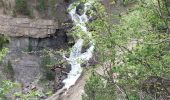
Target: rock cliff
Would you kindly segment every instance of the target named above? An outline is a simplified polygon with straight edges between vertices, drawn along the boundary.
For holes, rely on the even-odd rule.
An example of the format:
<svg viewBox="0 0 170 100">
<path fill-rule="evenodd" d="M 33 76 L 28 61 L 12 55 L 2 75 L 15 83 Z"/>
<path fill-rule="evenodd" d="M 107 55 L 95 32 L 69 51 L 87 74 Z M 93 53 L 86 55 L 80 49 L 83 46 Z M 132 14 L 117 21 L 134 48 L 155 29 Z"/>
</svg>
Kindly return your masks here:
<svg viewBox="0 0 170 100">
<path fill-rule="evenodd" d="M 43 66 L 45 66 L 44 63 L 49 63 L 47 62 L 42 63 L 44 59 L 43 57 L 47 55 L 43 51 L 45 48 L 48 52 L 52 49 L 55 51 L 68 48 L 68 41 L 67 30 L 69 30 L 70 25 L 65 26 L 67 25 L 64 24 L 68 22 L 71 23 L 69 20 L 69 16 L 67 12 L 67 8 L 71 0 L 18 0 L 19 1 L 27 1 L 27 7 L 20 5 L 19 6 L 25 9 L 20 11 L 31 11 L 28 13 L 18 13 L 16 10 L 16 2 L 17 0 L 0 0 L 0 35 L 5 35 L 10 37 L 10 43 L 6 46 L 9 48 L 9 52 L 3 62 L 3 64 L 0 68 L 2 71 L 1 73 L 0 71 L 0 75 L 6 75 L 6 74 L 3 70 L 9 61 L 10 63 L 14 72 L 13 75 L 12 75 L 15 81 L 21 83 L 22 85 L 22 92 L 26 93 L 32 89 L 32 87 L 37 89 L 37 90 L 45 92 L 50 91 L 46 89 L 54 90 L 53 88 L 55 81 L 53 80 L 51 81 L 45 80 L 45 82 L 41 82 L 41 80 L 45 78 Z M 48 58 L 48 60 L 53 59 L 57 61 L 61 59 L 62 59 L 61 55 L 57 54 L 56 53 L 55 58 Z M 39 1 L 44 1 L 45 5 L 39 3 L 44 3 Z M 24 14 L 29 14 L 27 15 Z"/>
<path fill-rule="evenodd" d="M 13 37 L 25 37 L 42 38 L 47 37 L 52 34 L 54 34 L 56 29 L 58 29 L 58 27 L 57 22 L 56 22 L 53 20 L 36 19 L 22 18 L 13 18 L 9 16 L 4 16 L 0 15 L 0 34 L 2 34 Z"/>
<path fill-rule="evenodd" d="M 43 38 L 50 36 L 48 35 L 54 34 L 56 29 L 60 29 L 64 27 L 63 24 L 69 20 L 69 16 L 67 12 L 67 7 L 71 1 L 72 0 L 1 0 L 0 3 L 0 34 L 3 34 L 8 36 L 17 37 L 24 37 Z M 17 1 L 20 2 L 22 3 L 17 3 Z M 27 1 L 25 2 L 23 4 L 23 1 Z M 17 13 L 17 9 L 19 9 L 19 10 Z M 26 4 L 25 5 L 25 6 L 22 5 Z M 24 10 L 27 9 L 29 10 Z"/>
</svg>

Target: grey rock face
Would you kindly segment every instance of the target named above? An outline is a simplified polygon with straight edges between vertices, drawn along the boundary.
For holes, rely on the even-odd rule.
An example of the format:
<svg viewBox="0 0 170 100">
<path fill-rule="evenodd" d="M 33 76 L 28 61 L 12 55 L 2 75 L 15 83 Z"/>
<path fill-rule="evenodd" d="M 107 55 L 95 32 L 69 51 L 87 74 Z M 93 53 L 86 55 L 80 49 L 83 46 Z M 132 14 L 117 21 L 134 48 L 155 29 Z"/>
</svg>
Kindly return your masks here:
<svg viewBox="0 0 170 100">
<path fill-rule="evenodd" d="M 42 38 L 46 37 L 51 34 L 54 34 L 56 29 L 58 29 L 57 23 L 55 21 L 51 20 L 36 19 L 20 18 L 13 18 L 8 16 L 4 16 L 0 15 L 0 34 L 3 34 L 8 36 L 17 37 L 23 36 L 24 37 Z"/>
<path fill-rule="evenodd" d="M 38 51 L 44 49 L 54 49 L 56 50 L 68 48 L 67 43 L 68 45 L 68 42 L 71 37 L 70 38 L 66 32 L 66 31 L 72 27 L 69 25 L 63 25 L 63 23 L 72 23 L 67 12 L 67 7 L 72 0 L 55 0 L 58 2 L 55 6 L 56 13 L 54 14 L 55 18 L 50 15 L 50 11 L 43 19 L 41 17 L 35 16 L 34 17 L 36 18 L 31 19 L 26 16 L 21 16 L 17 18 L 12 17 L 8 14 L 5 15 L 0 12 L 0 34 L 3 34 L 8 36 L 12 39 L 9 45 L 7 45 L 10 51 L 6 58 L 6 61 L 11 61 L 12 66 L 14 70 L 14 79 L 20 83 L 22 83 L 24 92 L 28 92 L 30 90 L 28 89 L 36 88 L 40 89 L 45 88 L 38 84 L 39 79 L 43 76 L 43 71 L 41 64 L 41 58 L 35 54 L 24 53 L 26 52 L 33 51 Z M 61 80 L 63 80 L 66 76 L 67 75 L 61 75 Z M 70 66 L 68 67 L 67 68 L 67 73 L 70 69 Z M 59 87 L 60 87 L 64 86 L 60 82 Z M 33 3 L 33 0 L 28 1 Z M 54 83 L 51 81 L 49 83 L 51 87 L 51 82 Z M 58 76 L 57 73 L 56 76 Z M 16 0 L 11 0 L 14 1 Z"/>
<path fill-rule="evenodd" d="M 40 77 L 41 75 L 42 74 L 40 68 L 41 70 L 40 65 L 40 61 L 39 57 L 34 56 L 25 54 L 22 54 L 22 56 L 11 62 L 13 62 L 13 68 L 15 73 L 15 77 L 16 81 L 26 84 L 28 83 L 28 84 L 34 81 L 35 81 L 35 79 Z"/>
<path fill-rule="evenodd" d="M 10 51 L 14 52 L 17 51 L 15 52 L 20 51 L 26 51 L 24 52 L 36 51 L 45 49 L 49 48 L 54 49 L 62 49 L 67 48 L 67 46 L 69 39 L 65 31 L 63 30 L 56 30 L 56 33 L 45 38 L 40 38 L 24 37 L 11 37 L 10 42 L 7 46 L 10 50 Z"/>
</svg>

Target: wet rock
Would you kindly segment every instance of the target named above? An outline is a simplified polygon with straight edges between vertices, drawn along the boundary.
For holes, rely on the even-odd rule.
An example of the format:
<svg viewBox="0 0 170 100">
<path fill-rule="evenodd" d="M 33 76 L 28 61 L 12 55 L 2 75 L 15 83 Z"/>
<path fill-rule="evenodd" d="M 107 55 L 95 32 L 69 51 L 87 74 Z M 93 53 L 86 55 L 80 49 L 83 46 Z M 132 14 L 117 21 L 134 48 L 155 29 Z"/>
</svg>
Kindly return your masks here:
<svg viewBox="0 0 170 100">
<path fill-rule="evenodd" d="M 65 70 L 65 72 L 69 73 L 71 69 L 71 65 L 69 64 L 67 64 Z"/>
<path fill-rule="evenodd" d="M 98 63 L 97 62 L 93 56 L 90 60 L 81 64 L 81 67 L 89 67 L 94 66 Z"/>
<path fill-rule="evenodd" d="M 87 67 L 88 63 L 87 65 L 87 61 L 86 63 L 82 63 L 81 66 L 82 67 Z"/>
<path fill-rule="evenodd" d="M 67 20 L 66 19 L 62 25 L 62 29 L 64 29 L 66 31 L 70 30 L 74 25 L 72 19 L 69 17 Z"/>
<path fill-rule="evenodd" d="M 80 3 L 76 8 L 76 12 L 78 15 L 82 15 L 84 13 L 84 9 L 85 5 L 82 3 Z"/>
<path fill-rule="evenodd" d="M 91 22 L 97 19 L 97 16 L 94 16 L 89 18 L 89 22 Z"/>
<path fill-rule="evenodd" d="M 96 8 L 92 7 L 91 6 L 90 10 L 87 11 L 86 14 L 88 16 L 89 22 L 93 22 L 92 21 L 97 19 L 97 12 Z"/>
<path fill-rule="evenodd" d="M 56 68 L 55 70 L 56 74 L 54 82 L 54 90 L 55 92 L 63 87 L 65 85 L 61 82 L 67 77 L 67 75 L 64 70 L 61 68 Z M 62 72 L 64 71 L 64 73 Z"/>
<path fill-rule="evenodd" d="M 90 66 L 95 66 L 97 63 L 95 56 L 94 56 L 88 61 L 89 65 Z"/>
</svg>

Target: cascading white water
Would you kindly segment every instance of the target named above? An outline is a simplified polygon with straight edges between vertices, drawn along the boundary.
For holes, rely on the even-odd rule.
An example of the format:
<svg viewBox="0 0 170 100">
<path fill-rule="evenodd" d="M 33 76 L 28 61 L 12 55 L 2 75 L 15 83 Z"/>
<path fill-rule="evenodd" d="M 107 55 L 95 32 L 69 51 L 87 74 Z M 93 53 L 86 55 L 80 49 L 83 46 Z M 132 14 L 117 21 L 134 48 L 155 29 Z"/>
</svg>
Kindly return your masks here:
<svg viewBox="0 0 170 100">
<path fill-rule="evenodd" d="M 94 40 L 93 40 L 90 32 L 88 32 L 86 25 L 86 24 L 88 21 L 89 20 L 86 14 L 86 13 L 89 9 L 92 3 L 92 0 L 89 0 L 88 2 L 84 4 L 84 12 L 81 16 L 76 13 L 76 7 L 75 7 L 68 13 L 70 14 L 73 21 L 75 25 L 81 28 L 81 29 L 84 33 L 86 35 L 91 39 L 90 43 L 90 47 L 85 51 L 87 52 L 81 53 L 84 40 L 80 37 L 72 48 L 70 55 L 70 56 L 71 57 L 67 58 L 64 56 L 63 56 L 68 62 L 69 63 L 71 64 L 71 70 L 68 74 L 67 78 L 64 81 L 63 79 L 64 87 L 65 89 L 69 89 L 72 85 L 74 85 L 80 76 L 82 72 L 81 63 L 85 61 L 87 61 L 92 57 L 94 49 Z M 69 8 L 72 8 L 73 7 L 72 3 Z"/>
</svg>

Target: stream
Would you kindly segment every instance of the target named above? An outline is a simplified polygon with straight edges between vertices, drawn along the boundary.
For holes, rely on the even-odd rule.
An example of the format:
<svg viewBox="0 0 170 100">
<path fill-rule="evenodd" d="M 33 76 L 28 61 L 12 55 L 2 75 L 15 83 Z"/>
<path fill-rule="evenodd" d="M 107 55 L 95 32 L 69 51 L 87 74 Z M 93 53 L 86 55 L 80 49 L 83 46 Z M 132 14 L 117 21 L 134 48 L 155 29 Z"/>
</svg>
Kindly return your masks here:
<svg viewBox="0 0 170 100">
<path fill-rule="evenodd" d="M 81 53 L 84 42 L 84 39 L 80 37 L 82 36 L 77 35 L 79 36 L 79 38 L 74 45 L 71 50 L 70 55 L 67 59 L 64 54 L 63 57 L 67 60 L 70 65 L 71 63 L 71 70 L 68 74 L 66 79 L 63 80 L 64 85 L 65 84 L 63 88 L 68 90 L 71 86 L 73 86 L 81 75 L 83 70 L 81 66 L 82 63 L 88 61 L 91 57 L 92 59 L 95 44 L 94 39 L 92 37 L 91 33 L 87 30 L 86 23 L 88 23 L 89 19 L 87 15 L 86 14 L 87 11 L 90 10 L 91 6 L 93 2 L 90 0 L 88 2 L 84 4 L 84 11 L 82 15 L 77 14 L 76 10 L 76 6 L 74 6 L 74 3 L 69 6 L 69 9 L 72 8 L 69 13 L 70 14 L 75 26 L 80 27 L 81 30 L 84 34 L 85 35 L 90 39 L 89 45 L 90 45 L 88 49 L 83 53 Z M 80 33 L 76 33 L 78 34 Z"/>
</svg>

